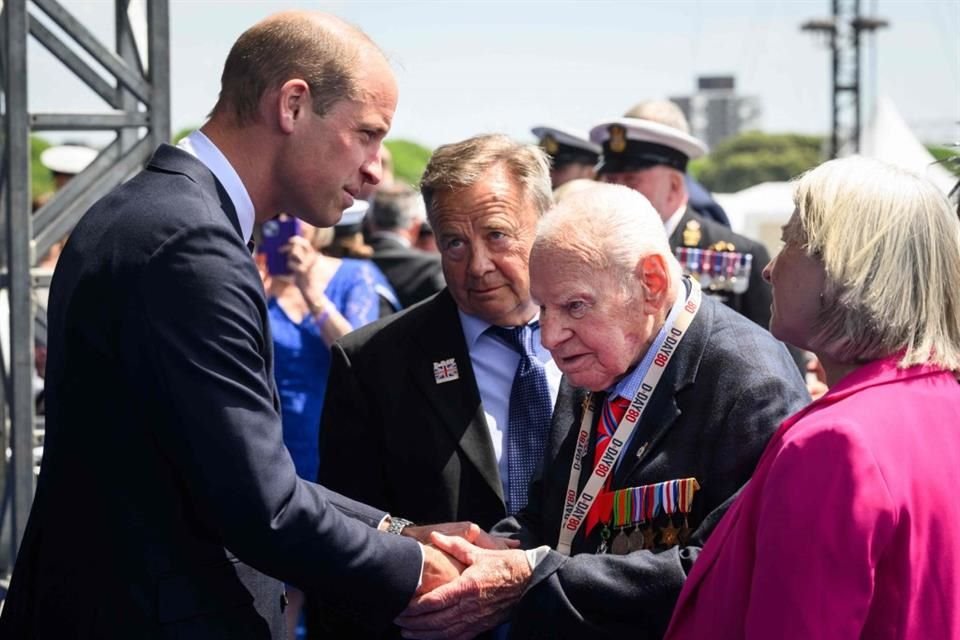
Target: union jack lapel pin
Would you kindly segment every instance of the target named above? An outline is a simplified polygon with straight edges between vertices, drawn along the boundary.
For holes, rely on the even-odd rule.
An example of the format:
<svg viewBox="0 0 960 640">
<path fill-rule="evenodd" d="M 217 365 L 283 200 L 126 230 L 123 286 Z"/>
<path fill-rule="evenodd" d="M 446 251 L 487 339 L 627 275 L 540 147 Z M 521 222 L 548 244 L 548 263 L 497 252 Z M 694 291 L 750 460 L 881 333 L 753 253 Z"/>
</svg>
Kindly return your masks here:
<svg viewBox="0 0 960 640">
<path fill-rule="evenodd" d="M 440 384 L 452 381 L 458 380 L 459 376 L 458 367 L 454 358 L 449 358 L 432 364 L 436 384 Z"/>
</svg>

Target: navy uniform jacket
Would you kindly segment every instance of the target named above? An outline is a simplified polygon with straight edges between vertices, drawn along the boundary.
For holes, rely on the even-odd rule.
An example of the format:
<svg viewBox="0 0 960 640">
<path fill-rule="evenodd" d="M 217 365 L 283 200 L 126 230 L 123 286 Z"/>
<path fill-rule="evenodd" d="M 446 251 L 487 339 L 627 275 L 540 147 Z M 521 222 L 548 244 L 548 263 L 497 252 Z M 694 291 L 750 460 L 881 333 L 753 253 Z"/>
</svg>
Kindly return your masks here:
<svg viewBox="0 0 960 640">
<path fill-rule="evenodd" d="M 611 489 L 635 487 L 695 476 L 702 488 L 695 495 L 688 524 L 694 530 L 687 545 L 636 551 L 622 556 L 596 554 L 600 541 L 600 525 L 586 538 L 582 528 L 574 539 L 571 558 L 551 551 L 534 571 L 531 584 L 518 606 L 511 627 L 511 638 L 659 638 L 664 634 L 681 587 L 703 543 L 733 497 L 751 475 L 767 442 L 782 420 L 810 402 L 802 378 L 783 345 L 765 331 L 705 295 L 700 310 L 668 366 L 613 477 Z M 531 488 L 527 509 L 497 524 L 492 532 L 520 540 L 524 549 L 545 545 L 556 547 L 585 393 L 581 392 L 556 405 L 548 452 Z M 592 470 L 592 461 L 580 475 L 581 490 Z M 592 443 L 584 460 L 593 461 Z"/>
<path fill-rule="evenodd" d="M 700 215 L 689 206 L 669 239 L 671 248 L 686 247 L 705 249 L 718 249 L 741 253 L 748 253 L 753 255 L 748 289 L 740 294 L 729 292 L 712 292 L 706 287 L 703 293 L 713 295 L 732 308 L 766 329 L 770 326 L 772 295 L 769 284 L 762 279 L 762 271 L 770 260 L 769 254 L 765 247 L 760 243 L 733 232 L 730 228 Z"/>
<path fill-rule="evenodd" d="M 282 441 L 263 288 L 227 193 L 203 164 L 183 151 L 163 145 L 143 172 L 102 199 L 81 219 L 60 258 L 50 291 L 46 445 L 37 491 L 0 624 L 3 638 L 159 638 L 248 639 L 283 638 L 283 581 L 319 591 L 375 625 L 386 625 L 407 603 L 417 585 L 422 557 L 415 541 L 373 531 L 382 513 L 299 479 Z"/>
</svg>

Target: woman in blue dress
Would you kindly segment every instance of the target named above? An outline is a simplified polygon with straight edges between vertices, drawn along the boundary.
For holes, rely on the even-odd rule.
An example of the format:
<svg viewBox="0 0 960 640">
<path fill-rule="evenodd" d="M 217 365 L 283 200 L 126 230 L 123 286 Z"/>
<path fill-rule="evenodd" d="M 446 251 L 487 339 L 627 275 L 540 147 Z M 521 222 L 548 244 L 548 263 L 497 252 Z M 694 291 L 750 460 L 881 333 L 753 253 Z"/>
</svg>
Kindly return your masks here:
<svg viewBox="0 0 960 640">
<path fill-rule="evenodd" d="M 319 456 L 318 446 L 319 426 L 330 363 L 330 345 L 344 334 L 380 318 L 383 299 L 390 301 L 394 309 L 399 307 L 395 294 L 381 271 L 369 260 L 329 257 L 319 250 L 330 242 L 332 232 L 328 229 L 317 229 L 301 222 L 301 235 L 291 238 L 286 250 L 291 275 L 270 276 L 268 284 L 268 311 L 275 352 L 275 374 L 282 410 L 284 441 L 292 456 L 298 475 L 310 481 L 316 481 Z M 357 224 L 367 207 L 354 205 L 339 224 Z"/>
</svg>

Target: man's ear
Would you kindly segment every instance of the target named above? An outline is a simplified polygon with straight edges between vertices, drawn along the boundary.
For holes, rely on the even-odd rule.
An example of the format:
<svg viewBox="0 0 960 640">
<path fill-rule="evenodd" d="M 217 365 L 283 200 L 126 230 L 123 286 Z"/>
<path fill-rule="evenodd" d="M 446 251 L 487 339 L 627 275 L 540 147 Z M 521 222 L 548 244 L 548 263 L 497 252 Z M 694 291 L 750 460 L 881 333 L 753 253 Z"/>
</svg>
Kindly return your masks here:
<svg viewBox="0 0 960 640">
<path fill-rule="evenodd" d="M 670 188 L 668 200 L 668 205 L 671 209 L 671 213 L 679 207 L 687 195 L 686 189 L 685 176 L 682 172 L 676 170 L 672 170 L 668 172 L 669 174 L 669 186 Z"/>
<path fill-rule="evenodd" d="M 669 291 L 669 271 L 664 257 L 657 254 L 651 254 L 640 257 L 634 271 L 634 276 L 642 284 L 643 297 L 642 301 L 644 314 L 653 315 L 660 312 L 665 306 Z"/>
<path fill-rule="evenodd" d="M 312 101 L 309 87 L 303 79 L 292 79 L 285 82 L 275 93 L 276 115 L 277 124 L 281 131 L 286 134 L 292 133 L 298 120 L 304 116 L 308 110 L 312 110 Z"/>
</svg>

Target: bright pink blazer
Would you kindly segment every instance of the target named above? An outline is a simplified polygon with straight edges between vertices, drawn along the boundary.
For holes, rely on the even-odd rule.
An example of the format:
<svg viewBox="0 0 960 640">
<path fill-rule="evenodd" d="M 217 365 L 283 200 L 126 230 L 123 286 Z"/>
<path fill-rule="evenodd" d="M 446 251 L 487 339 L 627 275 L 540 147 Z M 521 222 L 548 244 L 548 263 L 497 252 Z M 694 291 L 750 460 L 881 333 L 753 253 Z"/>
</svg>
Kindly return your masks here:
<svg viewBox="0 0 960 640">
<path fill-rule="evenodd" d="M 849 374 L 819 400 L 785 421 L 765 450 L 754 475 L 715 530 L 696 561 L 680 595 L 666 636 L 672 639 L 729 638 L 782 639 L 803 638 L 960 639 L 960 385 L 954 375 L 928 366 L 897 370 L 895 357 L 868 364 Z"/>
</svg>

